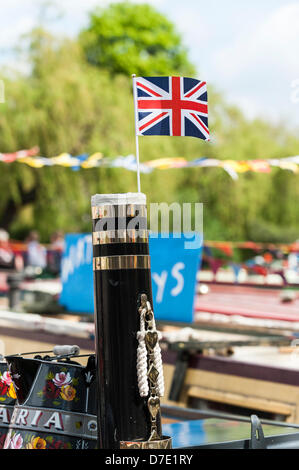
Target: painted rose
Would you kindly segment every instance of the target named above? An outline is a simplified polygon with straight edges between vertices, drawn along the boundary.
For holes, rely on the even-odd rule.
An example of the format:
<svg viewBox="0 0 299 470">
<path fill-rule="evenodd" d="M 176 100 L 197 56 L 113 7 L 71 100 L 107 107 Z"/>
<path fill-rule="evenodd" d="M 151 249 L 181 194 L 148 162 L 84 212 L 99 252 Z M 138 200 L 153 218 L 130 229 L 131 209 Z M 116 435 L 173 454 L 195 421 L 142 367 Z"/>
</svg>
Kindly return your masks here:
<svg viewBox="0 0 299 470">
<path fill-rule="evenodd" d="M 10 439 L 9 448 L 14 449 L 21 449 L 23 444 L 23 439 L 21 435 L 20 434 L 16 434 Z"/>
<path fill-rule="evenodd" d="M 9 387 L 6 383 L 1 380 L 0 381 L 0 396 L 2 396 L 6 395 L 9 389 Z"/>
<path fill-rule="evenodd" d="M 70 443 L 65 443 L 62 441 L 56 441 L 55 443 L 54 441 L 50 447 L 52 449 L 67 449 L 71 448 L 71 447 Z"/>
<path fill-rule="evenodd" d="M 39 437 L 33 437 L 30 442 L 26 445 L 26 449 L 46 449 L 46 444 L 47 446 L 46 440 L 43 439 Z"/>
<path fill-rule="evenodd" d="M 72 382 L 72 379 L 69 373 L 59 372 L 61 373 L 57 373 L 53 379 L 54 384 L 58 387 L 60 388 L 69 384 Z"/>
<path fill-rule="evenodd" d="M 6 437 L 6 433 L 3 433 L 0 438 L 0 448 L 1 450 L 4 446 Z"/>
<path fill-rule="evenodd" d="M 9 371 L 5 371 L 2 375 L 1 380 L 9 386 L 12 384 L 12 380 L 11 375 Z"/>
<path fill-rule="evenodd" d="M 8 397 L 15 399 L 17 398 L 13 383 L 10 384 L 10 385 L 7 393 Z"/>
<path fill-rule="evenodd" d="M 75 398 L 76 392 L 75 388 L 69 385 L 65 385 L 67 386 L 63 386 L 61 389 L 60 395 L 62 399 L 67 401 L 71 401 Z"/>
<path fill-rule="evenodd" d="M 8 449 L 10 448 L 10 444 L 11 440 L 9 435 L 7 435 L 4 442 L 3 449 Z"/>
<path fill-rule="evenodd" d="M 60 389 L 51 381 L 47 381 L 45 386 L 43 389 L 43 391 L 45 395 L 48 399 L 54 399 L 58 397 L 60 393 Z"/>
</svg>

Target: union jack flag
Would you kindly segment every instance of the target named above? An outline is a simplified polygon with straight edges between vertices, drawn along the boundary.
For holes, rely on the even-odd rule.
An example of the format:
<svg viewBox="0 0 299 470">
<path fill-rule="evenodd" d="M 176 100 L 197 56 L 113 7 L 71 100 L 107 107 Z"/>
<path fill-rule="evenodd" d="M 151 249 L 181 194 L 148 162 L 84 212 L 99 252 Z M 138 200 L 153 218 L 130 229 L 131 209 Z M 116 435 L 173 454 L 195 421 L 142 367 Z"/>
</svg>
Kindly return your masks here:
<svg viewBox="0 0 299 470">
<path fill-rule="evenodd" d="M 135 104 L 138 116 L 136 130 L 137 135 L 157 135 L 180 136 L 191 136 L 200 138 L 209 141 L 207 89 L 206 82 L 191 78 L 181 77 L 135 77 Z"/>
</svg>

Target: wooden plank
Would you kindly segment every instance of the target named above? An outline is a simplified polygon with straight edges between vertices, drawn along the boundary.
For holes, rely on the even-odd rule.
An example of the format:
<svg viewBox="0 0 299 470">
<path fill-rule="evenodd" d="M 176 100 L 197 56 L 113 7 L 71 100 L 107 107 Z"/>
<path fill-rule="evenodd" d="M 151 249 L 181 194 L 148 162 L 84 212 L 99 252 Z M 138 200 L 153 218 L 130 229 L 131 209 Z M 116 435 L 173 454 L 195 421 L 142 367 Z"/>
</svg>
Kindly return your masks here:
<svg viewBox="0 0 299 470">
<path fill-rule="evenodd" d="M 209 389 L 197 386 L 191 386 L 187 393 L 189 398 L 190 397 L 198 398 L 242 407 L 275 413 L 284 415 L 288 417 L 294 414 L 295 410 L 295 406 L 284 403 L 266 399 L 256 396 L 251 396 L 242 394 L 238 394 L 230 392 L 224 392 L 221 390 L 217 390 Z"/>
<path fill-rule="evenodd" d="M 185 382 L 180 398 L 180 403 L 188 404 L 188 394 L 190 387 L 195 386 L 207 389 L 218 390 L 224 393 L 229 393 L 263 399 L 267 401 L 271 396 L 271 400 L 288 405 L 289 407 L 293 407 L 293 412 L 287 420 L 289 422 L 299 423 L 299 390 L 297 386 L 289 385 L 267 381 L 246 378 L 194 369 L 189 368 L 187 371 Z"/>
</svg>

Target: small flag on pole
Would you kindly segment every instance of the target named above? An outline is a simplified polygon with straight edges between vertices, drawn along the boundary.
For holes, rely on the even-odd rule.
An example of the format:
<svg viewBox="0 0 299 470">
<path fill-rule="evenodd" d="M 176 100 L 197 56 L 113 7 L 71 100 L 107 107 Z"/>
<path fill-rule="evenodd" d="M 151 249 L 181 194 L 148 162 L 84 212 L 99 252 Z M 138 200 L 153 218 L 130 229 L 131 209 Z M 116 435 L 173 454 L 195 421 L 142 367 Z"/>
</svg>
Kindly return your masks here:
<svg viewBox="0 0 299 470">
<path fill-rule="evenodd" d="M 157 135 L 180 136 L 190 136 L 199 138 L 205 140 L 210 140 L 208 125 L 208 102 L 206 82 L 191 78 L 181 77 L 135 77 L 134 82 L 135 88 L 134 92 L 136 112 L 136 135 Z"/>
</svg>

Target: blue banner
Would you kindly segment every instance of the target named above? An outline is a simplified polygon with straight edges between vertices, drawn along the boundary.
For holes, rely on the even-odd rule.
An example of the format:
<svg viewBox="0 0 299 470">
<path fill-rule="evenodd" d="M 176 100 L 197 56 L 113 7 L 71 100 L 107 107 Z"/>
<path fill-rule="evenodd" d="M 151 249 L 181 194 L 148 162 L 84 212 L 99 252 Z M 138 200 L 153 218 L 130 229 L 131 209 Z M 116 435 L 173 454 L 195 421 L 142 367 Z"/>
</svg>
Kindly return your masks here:
<svg viewBox="0 0 299 470">
<path fill-rule="evenodd" d="M 155 316 L 157 319 L 182 322 L 193 322 L 193 307 L 195 294 L 196 280 L 196 275 L 200 268 L 202 247 L 201 249 L 202 244 L 198 247 L 191 249 L 186 249 L 186 243 L 188 243 L 184 237 L 178 238 L 162 238 L 161 234 L 158 238 L 150 238 L 150 246 L 153 299 Z"/>
<path fill-rule="evenodd" d="M 60 297 L 60 304 L 70 311 L 81 313 L 94 313 L 93 283 L 92 256 L 92 236 L 89 234 L 69 234 L 65 236 L 65 248 L 61 265 L 61 271 L 62 291 Z"/>
<path fill-rule="evenodd" d="M 196 282 L 196 275 L 201 265 L 202 243 L 201 239 L 195 243 L 190 242 L 190 238 L 180 237 L 163 238 L 162 234 L 150 236 L 151 267 L 154 311 L 156 319 L 183 322 L 192 322 Z M 91 234 L 70 234 L 65 236 L 65 250 L 62 262 L 61 276 L 62 284 L 62 292 L 60 298 L 60 304 L 70 311 L 82 313 L 93 313 L 94 309 L 93 298 L 92 247 Z"/>
</svg>

